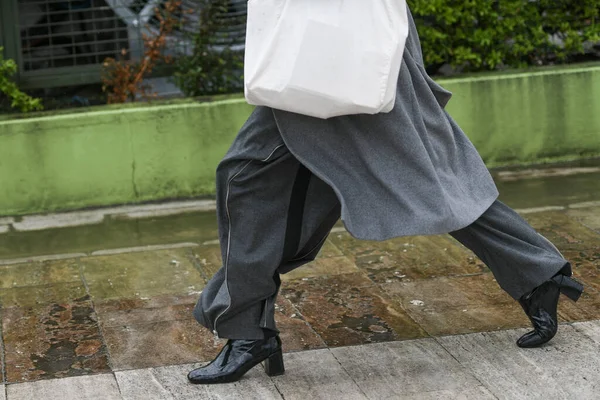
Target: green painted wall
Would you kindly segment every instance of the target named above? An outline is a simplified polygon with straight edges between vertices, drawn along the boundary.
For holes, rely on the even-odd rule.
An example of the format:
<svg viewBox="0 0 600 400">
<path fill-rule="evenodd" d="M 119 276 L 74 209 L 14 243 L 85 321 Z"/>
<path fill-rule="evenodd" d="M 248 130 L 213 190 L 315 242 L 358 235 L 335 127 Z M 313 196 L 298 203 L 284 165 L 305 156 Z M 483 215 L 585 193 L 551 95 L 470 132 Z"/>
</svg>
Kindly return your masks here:
<svg viewBox="0 0 600 400">
<path fill-rule="evenodd" d="M 214 169 L 227 150 L 236 133 L 251 111 L 251 107 L 238 99 L 212 103 L 198 103 L 79 113 L 0 122 L 0 215 L 13 215 L 163 199 L 208 195 L 214 192 Z"/>
<path fill-rule="evenodd" d="M 91 111 L 0 120 L 0 215 L 14 215 L 155 200 L 213 195 L 214 189 L 214 169 L 252 109 L 240 97 L 209 103 L 185 102 L 162 105 L 99 108 Z M 600 155 L 600 64 L 585 67 L 549 69 L 523 73 L 493 74 L 450 80 L 440 80 L 441 84 L 455 93 L 448 109 L 472 140 L 489 166 L 569 159 Z"/>
<path fill-rule="evenodd" d="M 439 81 L 444 86 L 455 94 L 448 106 L 448 110 L 471 139 L 489 166 L 529 163 L 600 155 L 600 64 L 587 67 L 569 67 L 546 69 L 525 73 L 494 74 L 478 77 Z"/>
</svg>

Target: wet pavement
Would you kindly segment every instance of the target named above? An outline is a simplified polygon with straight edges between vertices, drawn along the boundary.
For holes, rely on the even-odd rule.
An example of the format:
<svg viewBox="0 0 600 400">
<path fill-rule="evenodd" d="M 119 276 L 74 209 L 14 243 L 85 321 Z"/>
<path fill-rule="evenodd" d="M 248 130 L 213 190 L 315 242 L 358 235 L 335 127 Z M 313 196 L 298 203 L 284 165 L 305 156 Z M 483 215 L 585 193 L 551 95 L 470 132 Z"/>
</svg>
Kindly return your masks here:
<svg viewBox="0 0 600 400">
<path fill-rule="evenodd" d="M 199 211 L 211 207 L 210 202 L 181 202 L 170 208 L 165 205 L 96 210 L 65 216 L 0 219 L 0 301 L 2 369 L 2 383 L 17 392 L 18 383 L 91 375 L 102 382 L 103 372 L 116 377 L 118 390 L 123 390 L 128 373 L 153 374 L 182 370 L 182 365 L 211 360 L 221 345 L 192 319 L 192 308 L 202 288 L 221 265 L 214 211 Z M 276 314 L 287 357 L 309 360 L 320 351 L 342 364 L 354 383 L 360 380 L 357 362 L 336 350 L 352 345 L 359 354 L 363 346 L 379 343 L 417 343 L 421 356 L 441 357 L 448 366 L 463 357 L 469 363 L 468 345 L 470 334 L 518 329 L 530 325 L 519 306 L 497 286 L 492 274 L 473 254 L 447 235 L 407 237 L 384 242 L 357 241 L 338 224 L 316 261 L 284 276 Z M 600 320 L 600 164 L 598 160 L 564 168 L 497 171 L 495 175 L 504 201 L 516 209 L 541 233 L 550 239 L 573 264 L 575 276 L 586 285 L 586 291 L 577 305 L 563 300 L 559 311 L 562 323 Z M 483 378 L 467 378 L 471 398 L 503 398 L 493 390 L 480 387 Z M 443 336 L 445 342 L 462 346 L 450 360 L 436 347 Z M 275 396 L 294 382 L 274 380 L 278 390 L 264 389 Z M 377 389 L 360 389 L 363 397 L 376 398 Z M 168 378 L 156 391 L 169 390 Z M 510 340 L 498 332 L 500 340 Z"/>
</svg>

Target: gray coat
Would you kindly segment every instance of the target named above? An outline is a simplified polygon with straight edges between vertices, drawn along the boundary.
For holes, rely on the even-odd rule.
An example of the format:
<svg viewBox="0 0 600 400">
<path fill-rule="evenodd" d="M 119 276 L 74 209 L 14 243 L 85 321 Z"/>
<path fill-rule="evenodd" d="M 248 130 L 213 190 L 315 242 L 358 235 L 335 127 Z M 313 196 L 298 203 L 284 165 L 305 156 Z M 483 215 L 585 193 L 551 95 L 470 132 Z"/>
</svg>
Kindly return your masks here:
<svg viewBox="0 0 600 400">
<path fill-rule="evenodd" d="M 460 229 L 472 223 L 494 202 L 498 195 L 494 182 L 476 150 L 460 128 L 443 108 L 452 97 L 450 93 L 435 82 L 425 71 L 419 39 L 413 19 L 409 16 L 410 30 L 399 78 L 395 108 L 389 114 L 345 116 L 322 120 L 274 109 L 275 118 L 284 142 L 294 156 L 314 173 L 333 188 L 342 205 L 342 218 L 351 235 L 361 239 L 382 240 L 398 236 L 445 233 Z"/>
</svg>

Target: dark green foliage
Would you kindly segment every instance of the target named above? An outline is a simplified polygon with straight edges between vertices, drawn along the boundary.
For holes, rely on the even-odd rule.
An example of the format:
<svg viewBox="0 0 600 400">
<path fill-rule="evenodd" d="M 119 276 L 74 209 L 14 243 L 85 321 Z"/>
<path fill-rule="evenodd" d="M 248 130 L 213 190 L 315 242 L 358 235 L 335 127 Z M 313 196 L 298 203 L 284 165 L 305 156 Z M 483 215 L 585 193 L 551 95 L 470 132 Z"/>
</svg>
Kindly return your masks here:
<svg viewBox="0 0 600 400">
<path fill-rule="evenodd" d="M 518 67 L 571 61 L 572 57 L 583 52 L 585 41 L 596 42 L 600 41 L 600 0 L 408 0 L 419 29 L 426 65 L 433 70 L 445 63 L 471 71 L 488 70 L 503 66 Z"/>
<path fill-rule="evenodd" d="M 174 79 L 176 84 L 186 95 L 191 97 L 207 95 L 225 94 L 239 91 L 243 89 L 243 43 L 245 28 L 245 12 L 236 13 L 231 7 L 231 2 L 226 0 L 201 0 L 200 20 L 188 35 L 193 46 L 189 53 L 179 56 L 175 59 L 175 70 Z"/>
</svg>

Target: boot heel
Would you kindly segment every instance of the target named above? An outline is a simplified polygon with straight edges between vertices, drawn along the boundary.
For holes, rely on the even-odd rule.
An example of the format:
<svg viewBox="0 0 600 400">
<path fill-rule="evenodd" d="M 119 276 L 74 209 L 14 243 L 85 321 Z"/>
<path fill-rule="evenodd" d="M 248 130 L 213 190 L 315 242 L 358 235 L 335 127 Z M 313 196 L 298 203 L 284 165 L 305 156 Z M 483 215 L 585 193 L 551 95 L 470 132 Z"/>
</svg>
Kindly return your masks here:
<svg viewBox="0 0 600 400">
<path fill-rule="evenodd" d="M 566 296 L 574 302 L 578 301 L 584 289 L 583 285 L 577 281 L 569 277 L 565 276 L 559 276 L 560 280 L 556 282 L 559 286 L 560 292 Z"/>
<path fill-rule="evenodd" d="M 275 376 L 284 375 L 285 371 L 282 352 L 281 349 L 267 358 L 264 363 L 264 367 L 265 371 L 268 376 Z"/>
</svg>

